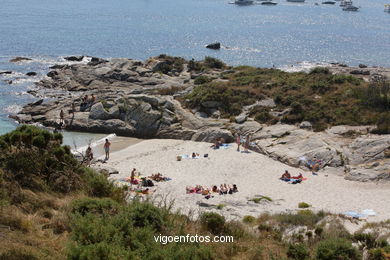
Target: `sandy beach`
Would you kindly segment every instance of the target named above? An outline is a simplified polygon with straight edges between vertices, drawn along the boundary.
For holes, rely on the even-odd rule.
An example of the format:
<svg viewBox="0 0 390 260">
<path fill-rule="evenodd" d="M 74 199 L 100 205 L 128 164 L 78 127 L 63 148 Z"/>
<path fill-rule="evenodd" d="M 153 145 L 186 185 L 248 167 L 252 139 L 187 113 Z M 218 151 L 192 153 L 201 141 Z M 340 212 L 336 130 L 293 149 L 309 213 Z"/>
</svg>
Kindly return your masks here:
<svg viewBox="0 0 390 260">
<path fill-rule="evenodd" d="M 265 212 L 275 213 L 280 212 L 289 212 L 298 210 L 298 203 L 305 202 L 312 205 L 312 210 L 323 210 L 338 214 L 349 211 L 355 211 L 360 212 L 369 208 L 376 212 L 376 216 L 367 217 L 367 221 L 378 221 L 390 219 L 390 204 L 388 200 L 390 196 L 390 184 L 384 184 L 355 182 L 344 180 L 341 173 L 337 175 L 320 171 L 318 176 L 313 176 L 310 172 L 288 166 L 265 156 L 254 152 L 247 153 L 237 152 L 235 144 L 226 149 L 213 150 L 210 143 L 164 139 L 162 140 L 153 139 L 143 141 L 112 153 L 109 161 L 106 165 L 118 170 L 120 174 L 109 177 L 114 180 L 130 176 L 131 169 L 136 168 L 144 177 L 159 172 L 172 180 L 165 182 L 156 183 L 155 192 L 151 196 L 157 199 L 160 195 L 167 196 L 168 200 L 174 200 L 174 208 L 184 213 L 190 213 L 196 215 L 200 212 L 207 210 L 217 211 L 229 219 L 241 219 L 246 215 L 257 216 Z M 215 193 L 214 197 L 207 200 L 201 194 L 186 194 L 186 186 L 194 186 L 198 184 L 209 187 L 224 184 L 237 184 L 239 192 L 229 195 L 220 195 Z M 307 180 L 295 185 L 284 182 L 278 179 L 286 169 L 294 176 L 302 173 Z M 200 159 L 189 159 L 175 160 L 178 155 L 190 155 L 193 151 L 200 154 Z M 259 204 L 249 200 L 261 196 L 267 196 L 271 198 L 271 202 L 263 200 Z M 216 209 L 216 206 L 221 204 L 226 205 L 221 209 Z M 208 154 L 208 158 L 204 158 L 203 154 Z"/>
</svg>

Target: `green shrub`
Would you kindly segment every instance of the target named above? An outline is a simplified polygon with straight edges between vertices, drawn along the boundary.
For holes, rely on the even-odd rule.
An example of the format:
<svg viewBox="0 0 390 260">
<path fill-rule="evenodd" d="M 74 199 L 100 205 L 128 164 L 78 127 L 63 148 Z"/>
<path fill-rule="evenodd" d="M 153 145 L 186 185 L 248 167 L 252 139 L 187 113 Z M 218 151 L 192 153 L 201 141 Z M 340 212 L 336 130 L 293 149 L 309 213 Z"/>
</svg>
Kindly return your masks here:
<svg viewBox="0 0 390 260">
<path fill-rule="evenodd" d="M 251 224 L 255 222 L 256 218 L 252 216 L 248 215 L 243 217 L 243 222 L 249 224 Z"/>
<path fill-rule="evenodd" d="M 331 81 L 334 83 L 339 84 L 350 83 L 356 85 L 361 85 L 359 84 L 363 81 L 362 80 L 358 78 L 351 75 L 347 75 L 337 74 L 338 75 L 333 75 Z"/>
<path fill-rule="evenodd" d="M 220 60 L 212 57 L 206 56 L 204 60 L 204 65 L 209 68 L 215 68 L 220 69 L 226 66 L 225 63 L 224 63 Z"/>
<path fill-rule="evenodd" d="M 39 136 L 35 136 L 32 140 L 32 145 L 36 146 L 37 147 L 42 149 L 46 147 L 46 142 L 44 136 L 40 135 Z"/>
<path fill-rule="evenodd" d="M 296 226 L 305 226 L 314 227 L 317 222 L 321 220 L 324 216 L 321 216 L 323 215 L 317 213 L 317 214 L 314 213 L 310 210 L 301 210 L 296 213 L 297 214 L 287 213 L 283 213 L 275 215 L 275 219 L 281 223 L 284 224 Z"/>
<path fill-rule="evenodd" d="M 311 207 L 311 205 L 307 203 L 303 202 L 301 202 L 298 204 L 298 208 L 307 208 Z"/>
<path fill-rule="evenodd" d="M 323 67 L 316 67 L 312 69 L 311 69 L 309 73 L 310 74 L 330 74 L 330 72 L 329 68 Z"/>
<path fill-rule="evenodd" d="M 357 260 L 362 259 L 357 249 L 352 246 L 351 242 L 345 239 L 335 238 L 331 238 L 319 242 L 316 251 L 316 258 L 319 260 L 331 260 L 338 259 L 353 260 Z"/>
<path fill-rule="evenodd" d="M 301 243 L 297 244 L 290 244 L 288 248 L 287 255 L 289 258 L 297 260 L 303 260 L 308 259 L 310 255 L 309 252 L 309 251 L 305 245 Z"/>
<path fill-rule="evenodd" d="M 318 83 L 314 83 L 309 87 L 311 88 L 313 92 L 317 93 L 324 94 L 328 91 L 330 90 L 330 88 L 328 84 L 323 82 L 316 82 Z"/>
<path fill-rule="evenodd" d="M 225 218 L 222 216 L 216 213 L 212 212 L 206 212 L 201 215 L 200 220 L 203 227 L 210 231 L 212 233 L 218 235 L 216 234 L 221 234 L 224 229 L 225 223 Z"/>
<path fill-rule="evenodd" d="M 368 252 L 368 260 L 386 260 L 386 257 L 384 253 L 383 249 L 379 248 L 374 248 L 376 249 L 370 249 Z"/>
<path fill-rule="evenodd" d="M 212 81 L 212 79 L 206 76 L 199 76 L 195 78 L 194 83 L 195 85 L 199 85 L 207 83 Z"/>
<path fill-rule="evenodd" d="M 356 233 L 353 235 L 353 239 L 362 243 L 369 249 L 370 249 L 376 246 L 376 240 L 373 234 L 367 233 Z"/>
<path fill-rule="evenodd" d="M 82 177 L 85 182 L 85 188 L 90 196 L 99 197 L 110 197 L 118 201 L 122 201 L 124 198 L 124 191 L 120 188 L 115 186 L 112 182 L 108 180 L 106 176 L 102 174 L 96 172 L 90 168 L 81 168 L 82 173 Z"/>
<path fill-rule="evenodd" d="M 379 118 L 376 125 L 377 125 L 376 130 L 375 128 L 372 132 L 376 134 L 390 134 L 390 113 L 388 112 L 386 113 L 382 113 Z"/>
<path fill-rule="evenodd" d="M 0 260 L 38 260 L 39 258 L 34 254 L 23 249 L 17 248 L 19 249 L 10 249 L 1 254 L 0 255 Z"/>
<path fill-rule="evenodd" d="M 106 213 L 113 214 L 117 212 L 119 207 L 119 204 L 111 199 L 107 198 L 100 199 L 96 198 L 82 198 L 84 199 L 79 199 L 72 202 L 70 208 L 71 206 L 71 212 L 79 214 L 83 216 L 87 214 L 87 213 L 96 214 L 101 214 Z"/>
<path fill-rule="evenodd" d="M 130 217 L 133 222 L 135 227 L 143 228 L 146 227 L 153 228 L 151 229 L 160 231 L 163 225 L 163 217 L 162 210 L 158 208 L 150 203 L 146 203 L 134 202 L 131 207 L 131 210 Z"/>
</svg>

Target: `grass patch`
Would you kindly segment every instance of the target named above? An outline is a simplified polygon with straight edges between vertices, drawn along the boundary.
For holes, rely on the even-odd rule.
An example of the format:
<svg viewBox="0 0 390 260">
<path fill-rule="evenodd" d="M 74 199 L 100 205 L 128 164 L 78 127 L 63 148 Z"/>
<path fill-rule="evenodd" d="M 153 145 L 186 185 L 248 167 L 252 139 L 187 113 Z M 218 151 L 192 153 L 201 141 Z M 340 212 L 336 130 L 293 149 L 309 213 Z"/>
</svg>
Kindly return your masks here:
<svg viewBox="0 0 390 260">
<path fill-rule="evenodd" d="M 301 202 L 298 204 L 298 208 L 307 208 L 311 207 L 311 205 L 307 203 L 303 202 Z"/>
</svg>

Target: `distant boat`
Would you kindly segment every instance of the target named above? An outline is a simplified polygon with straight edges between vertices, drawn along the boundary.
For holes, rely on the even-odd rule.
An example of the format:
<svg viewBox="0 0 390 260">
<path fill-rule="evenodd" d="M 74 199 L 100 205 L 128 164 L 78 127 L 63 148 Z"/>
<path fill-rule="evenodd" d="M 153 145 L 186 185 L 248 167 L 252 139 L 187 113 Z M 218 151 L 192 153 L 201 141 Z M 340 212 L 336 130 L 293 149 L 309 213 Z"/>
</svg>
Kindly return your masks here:
<svg viewBox="0 0 390 260">
<path fill-rule="evenodd" d="M 287 2 L 292 2 L 301 3 L 306 1 L 304 0 L 287 0 Z"/>
<path fill-rule="evenodd" d="M 384 11 L 390 13 L 390 4 L 385 4 L 385 8 Z"/>
<path fill-rule="evenodd" d="M 251 5 L 255 2 L 252 0 L 235 0 L 234 4 L 241 5 Z"/>
<path fill-rule="evenodd" d="M 331 1 L 324 1 L 326 2 L 322 2 L 322 4 L 326 4 L 333 5 L 337 2 Z"/>
<path fill-rule="evenodd" d="M 265 1 L 260 4 L 262 5 L 277 5 L 277 3 L 270 1 Z"/>
<path fill-rule="evenodd" d="M 340 4 L 341 7 L 351 6 L 353 4 L 351 0 L 342 0 Z"/>
<path fill-rule="evenodd" d="M 343 11 L 355 11 L 355 12 L 359 10 L 359 7 L 351 6 L 353 5 L 349 5 L 347 6 L 342 8 Z"/>
</svg>

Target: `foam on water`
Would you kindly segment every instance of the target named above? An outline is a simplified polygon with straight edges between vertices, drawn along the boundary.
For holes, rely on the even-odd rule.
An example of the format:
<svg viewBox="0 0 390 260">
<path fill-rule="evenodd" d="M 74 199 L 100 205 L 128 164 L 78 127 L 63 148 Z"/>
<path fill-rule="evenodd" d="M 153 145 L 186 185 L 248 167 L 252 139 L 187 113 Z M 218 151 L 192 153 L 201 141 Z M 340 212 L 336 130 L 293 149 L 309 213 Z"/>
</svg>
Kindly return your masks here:
<svg viewBox="0 0 390 260">
<path fill-rule="evenodd" d="M 9 114 L 16 114 L 22 110 L 22 105 L 14 104 L 12 105 L 10 105 L 5 108 L 4 107 L 4 112 L 8 113 Z"/>
<path fill-rule="evenodd" d="M 71 150 L 73 154 L 84 154 L 89 145 L 93 150 L 99 147 L 100 146 L 102 147 L 104 144 L 106 139 L 111 140 L 112 140 L 117 137 L 116 134 L 110 134 L 108 135 L 107 135 L 102 138 L 96 140 L 93 136 L 90 137 L 83 140 L 85 143 L 86 141 L 89 142 L 85 145 L 78 147 L 78 145 L 75 139 L 73 137 L 73 141 L 74 143 Z"/>
</svg>

